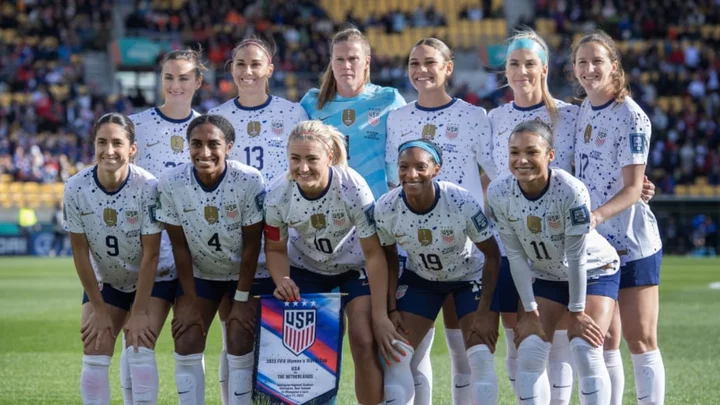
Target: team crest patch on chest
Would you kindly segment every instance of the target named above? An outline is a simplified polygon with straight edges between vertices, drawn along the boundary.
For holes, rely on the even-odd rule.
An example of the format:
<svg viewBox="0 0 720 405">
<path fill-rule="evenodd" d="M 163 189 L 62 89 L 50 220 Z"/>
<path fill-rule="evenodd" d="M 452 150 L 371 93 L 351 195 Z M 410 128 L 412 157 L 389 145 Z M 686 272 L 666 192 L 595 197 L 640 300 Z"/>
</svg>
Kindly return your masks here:
<svg viewBox="0 0 720 405">
<path fill-rule="evenodd" d="M 204 209 L 204 216 L 208 224 L 212 225 L 218 222 L 219 217 L 218 208 L 214 206 L 205 206 Z"/>
<path fill-rule="evenodd" d="M 458 125 L 454 124 L 449 124 L 446 129 L 446 131 L 445 136 L 449 139 L 454 139 L 458 136 L 459 130 L 459 129 Z"/>
<path fill-rule="evenodd" d="M 351 126 L 355 121 L 356 117 L 356 113 L 354 109 L 347 109 L 343 110 L 341 119 L 344 125 L 349 126 Z"/>
<path fill-rule="evenodd" d="M 337 211 L 332 213 L 333 224 L 338 227 L 342 227 L 346 225 L 347 222 L 345 212 L 341 211 Z"/>
<path fill-rule="evenodd" d="M 127 222 L 131 225 L 135 225 L 139 222 L 139 218 L 138 211 L 136 210 L 127 210 L 129 211 L 125 211 L 125 214 Z"/>
<path fill-rule="evenodd" d="M 117 225 L 117 212 L 115 209 L 111 208 L 105 208 L 103 211 L 103 219 L 106 225 L 112 227 Z"/>
<path fill-rule="evenodd" d="M 541 232 L 542 230 L 542 221 L 540 217 L 534 216 L 528 216 L 526 221 L 528 229 L 531 233 L 536 234 Z"/>
<path fill-rule="evenodd" d="M 311 224 L 315 229 L 320 230 L 324 229 L 327 225 L 325 214 L 315 214 L 311 216 Z"/>
<path fill-rule="evenodd" d="M 252 137 L 256 137 L 260 135 L 261 131 L 261 123 L 258 121 L 250 121 L 247 125 L 247 132 L 248 136 Z"/>
<path fill-rule="evenodd" d="M 604 145 L 606 141 L 607 137 L 607 133 L 605 132 L 599 132 L 596 138 L 595 142 L 596 146 L 600 147 Z"/>
<path fill-rule="evenodd" d="M 234 219 L 239 216 L 239 211 L 236 204 L 227 204 L 229 205 L 225 205 L 225 209 L 226 215 L 229 218 Z"/>
<path fill-rule="evenodd" d="M 179 153 L 183 151 L 184 147 L 184 138 L 180 136 L 175 135 L 170 137 L 170 146 L 171 150 L 175 153 Z"/>
<path fill-rule="evenodd" d="M 445 244 L 452 244 L 455 240 L 454 229 L 450 228 L 445 228 L 441 230 L 442 239 Z"/>
<path fill-rule="evenodd" d="M 377 126 L 380 122 L 380 114 L 381 110 L 378 108 L 372 108 L 368 110 L 368 123 L 372 126 Z"/>
<path fill-rule="evenodd" d="M 282 135 L 284 131 L 284 125 L 283 121 L 277 120 L 273 120 L 271 124 L 271 126 L 273 134 L 278 135 Z"/>
<path fill-rule="evenodd" d="M 584 136 L 584 142 L 588 144 L 592 136 L 592 125 L 590 124 L 588 124 L 585 129 Z"/>
<path fill-rule="evenodd" d="M 436 126 L 432 124 L 427 124 L 423 127 L 421 135 L 423 139 L 427 139 L 431 140 L 435 137 L 436 133 Z"/>
<path fill-rule="evenodd" d="M 546 216 L 546 219 L 548 227 L 554 230 L 556 230 L 560 229 L 562 224 L 560 216 L 558 215 L 551 214 Z"/>
<path fill-rule="evenodd" d="M 429 229 L 420 228 L 417 232 L 418 240 L 419 241 L 421 245 L 426 246 L 431 245 L 433 241 L 432 231 Z"/>
</svg>

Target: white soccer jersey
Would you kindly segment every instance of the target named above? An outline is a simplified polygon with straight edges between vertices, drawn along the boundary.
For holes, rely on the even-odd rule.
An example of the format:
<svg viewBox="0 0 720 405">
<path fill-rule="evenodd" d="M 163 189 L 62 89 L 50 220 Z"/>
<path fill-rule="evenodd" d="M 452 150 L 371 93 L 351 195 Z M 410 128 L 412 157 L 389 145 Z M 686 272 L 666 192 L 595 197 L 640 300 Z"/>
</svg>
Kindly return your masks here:
<svg viewBox="0 0 720 405">
<path fill-rule="evenodd" d="M 195 277 L 208 280 L 238 280 L 243 250 L 242 227 L 262 222 L 263 215 L 262 210 L 264 191 L 264 184 L 261 174 L 255 169 L 236 161 L 228 160 L 226 164 L 226 171 L 213 189 L 206 189 L 197 179 L 193 165 L 187 164 L 173 169 L 162 176 L 159 182 L 159 202 L 157 212 L 158 221 L 172 225 L 182 226 L 192 258 Z"/>
<path fill-rule="evenodd" d="M 497 176 L 490 179 L 501 178 L 511 174 L 509 167 L 509 138 L 514 128 L 521 123 L 530 120 L 540 120 L 553 128 L 554 137 L 555 159 L 551 166 L 571 172 L 574 155 L 575 125 L 579 107 L 559 100 L 555 100 L 558 110 L 558 119 L 553 127 L 551 118 L 544 103 L 534 106 L 525 108 L 516 106 L 514 102 L 507 103 L 492 110 L 488 113 L 492 128 L 492 152 Z"/>
<path fill-rule="evenodd" d="M 308 119 L 307 115 L 304 110 L 299 104 L 274 96 L 269 96 L 268 100 L 260 106 L 249 108 L 241 106 L 236 99 L 230 100 L 219 106 L 210 110 L 208 114 L 215 114 L 223 116 L 231 122 L 235 130 L 235 142 L 228 158 L 242 162 L 259 170 L 268 184 L 275 178 L 284 174 L 288 170 L 287 147 L 287 139 L 292 129 L 300 122 Z"/>
<path fill-rule="evenodd" d="M 474 106 L 460 99 L 453 99 L 449 104 L 438 108 L 424 108 L 413 102 L 390 112 L 387 122 L 387 138 L 385 155 L 388 169 L 393 169 L 387 174 L 393 184 L 399 184 L 398 169 L 398 147 L 404 142 L 421 138 L 429 139 L 439 146 L 443 153 L 443 167 L 437 179 L 454 183 L 468 190 L 479 203 L 484 204 L 484 199 L 478 165 L 494 177 L 494 170 L 491 152 L 491 126 L 484 108 Z"/>
<path fill-rule="evenodd" d="M 187 118 L 176 120 L 163 115 L 157 106 L 128 117 L 135 123 L 136 141 L 138 149 L 135 160 L 135 164 L 150 172 L 154 177 L 159 178 L 167 171 L 181 164 L 190 162 L 188 143 L 186 139 L 187 127 L 192 120 L 200 114 L 193 110 Z M 161 243 L 156 281 L 163 281 L 172 280 L 177 278 L 171 244 L 167 233 L 163 232 Z"/>
<path fill-rule="evenodd" d="M 148 172 L 131 164 L 127 178 L 117 191 L 107 192 L 99 182 L 97 176 L 97 166 L 86 168 L 69 179 L 65 185 L 64 198 L 64 229 L 71 233 L 85 234 L 89 244 L 90 260 L 98 282 L 106 283 L 123 292 L 135 292 L 142 255 L 141 236 L 160 233 L 163 225 L 155 219 L 157 192 L 157 180 Z"/>
<path fill-rule="evenodd" d="M 647 116 L 631 98 L 627 97 L 624 103 L 610 102 L 604 106 L 593 107 L 587 99 L 582 104 L 576 127 L 575 156 L 575 175 L 584 182 L 590 193 L 593 210 L 604 204 L 619 192 L 623 187 L 622 167 L 647 163 L 651 133 L 651 123 Z M 660 250 L 662 246 L 656 219 L 649 206 L 641 200 L 630 207 L 599 225 L 596 229 L 617 249 L 623 263 L 651 256 Z"/>
<path fill-rule="evenodd" d="M 406 269 L 414 272 L 425 279 L 433 281 L 467 281 L 481 278 L 484 261 L 484 256 L 474 244 L 485 241 L 493 236 L 491 223 L 486 218 L 478 201 L 466 190 L 450 182 L 440 181 L 435 184 L 435 203 L 427 212 L 421 213 L 413 211 L 406 202 L 402 188 L 399 187 L 382 196 L 376 206 L 375 216 L 378 235 L 382 244 L 386 246 L 396 244 L 406 251 L 408 259 Z"/>
<path fill-rule="evenodd" d="M 586 235 L 588 278 L 614 274 L 619 268 L 618 257 L 613 247 L 595 230 L 590 230 L 590 197 L 583 183 L 562 169 L 552 168 L 548 187 L 540 196 L 530 199 L 525 196 L 516 179 L 511 175 L 493 181 L 488 190 L 488 199 L 491 209 L 491 215 L 502 238 L 517 238 L 522 245 L 526 256 L 530 261 L 532 270 L 536 278 L 553 281 L 567 281 L 569 268 L 565 247 L 565 237 Z"/>
<path fill-rule="evenodd" d="M 374 201 L 372 192 L 365 180 L 352 168 L 332 167 L 330 171 L 329 185 L 321 197 L 310 199 L 304 196 L 296 182 L 279 176 L 268 188 L 265 204 L 265 216 L 266 226 L 277 228 L 279 232 L 279 240 L 289 237 L 288 256 L 291 265 L 313 272 L 326 275 L 338 275 L 350 270 L 361 271 L 365 270 L 365 258 L 358 239 L 370 237 L 376 233 L 373 217 Z"/>
</svg>

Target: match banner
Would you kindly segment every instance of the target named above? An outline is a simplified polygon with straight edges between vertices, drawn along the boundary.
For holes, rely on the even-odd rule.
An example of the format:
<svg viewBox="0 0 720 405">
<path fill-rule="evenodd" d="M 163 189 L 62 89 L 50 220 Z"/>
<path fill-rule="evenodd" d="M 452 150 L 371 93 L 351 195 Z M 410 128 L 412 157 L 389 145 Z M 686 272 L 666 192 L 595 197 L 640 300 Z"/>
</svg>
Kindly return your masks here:
<svg viewBox="0 0 720 405">
<path fill-rule="evenodd" d="M 254 404 L 269 405 L 283 404 L 326 405 L 334 404 L 337 397 L 341 366 L 343 317 L 341 306 L 341 293 L 328 293 L 326 294 L 301 294 L 302 300 L 298 302 L 283 302 L 271 296 L 262 296 L 259 310 L 260 316 L 255 351 L 256 382 Z"/>
</svg>

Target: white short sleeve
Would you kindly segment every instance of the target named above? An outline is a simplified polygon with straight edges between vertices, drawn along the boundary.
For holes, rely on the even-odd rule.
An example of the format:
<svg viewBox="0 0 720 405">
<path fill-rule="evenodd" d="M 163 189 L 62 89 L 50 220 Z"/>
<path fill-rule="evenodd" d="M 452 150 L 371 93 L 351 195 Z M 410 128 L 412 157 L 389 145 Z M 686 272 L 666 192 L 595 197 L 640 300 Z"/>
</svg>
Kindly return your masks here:
<svg viewBox="0 0 720 405">
<path fill-rule="evenodd" d="M 160 222 L 176 226 L 180 226 L 181 222 L 171 194 L 170 187 L 167 177 L 163 176 L 160 180 L 158 186 L 158 194 L 156 208 L 156 219 Z"/>
<path fill-rule="evenodd" d="M 77 204 L 75 201 L 71 191 L 69 191 L 68 183 L 66 183 L 65 188 L 63 202 L 64 207 L 63 212 L 63 228 L 67 231 L 73 233 L 85 233 Z"/>
<path fill-rule="evenodd" d="M 629 109 L 628 116 L 627 131 L 619 135 L 619 141 L 618 160 L 621 167 L 639 164 L 646 164 L 648 158 L 651 133 L 651 124 L 647 116 L 641 111 L 634 111 L 634 109 Z"/>
<path fill-rule="evenodd" d="M 243 226 L 248 226 L 262 222 L 264 214 L 263 211 L 263 207 L 265 195 L 264 185 L 262 177 L 258 172 L 257 176 L 252 179 L 248 185 L 248 189 L 244 191 L 245 195 L 247 196 L 243 213 Z"/>
<path fill-rule="evenodd" d="M 155 234 L 161 232 L 163 228 L 162 224 L 157 219 L 158 181 L 153 179 L 147 183 L 144 197 L 142 202 L 143 206 L 143 214 L 142 212 L 143 221 L 141 233 L 145 235 Z"/>
</svg>

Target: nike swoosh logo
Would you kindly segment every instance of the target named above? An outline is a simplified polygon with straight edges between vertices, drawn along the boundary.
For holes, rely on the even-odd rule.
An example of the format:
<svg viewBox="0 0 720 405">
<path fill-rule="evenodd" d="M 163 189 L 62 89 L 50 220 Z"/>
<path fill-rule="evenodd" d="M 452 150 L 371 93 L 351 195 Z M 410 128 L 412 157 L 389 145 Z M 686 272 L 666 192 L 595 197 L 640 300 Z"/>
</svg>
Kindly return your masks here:
<svg viewBox="0 0 720 405">
<path fill-rule="evenodd" d="M 389 399 L 391 400 L 387 400 L 386 403 L 388 404 L 396 401 L 394 400 L 396 399 Z"/>
<path fill-rule="evenodd" d="M 533 397 L 522 398 L 524 397 L 519 397 L 520 402 L 521 401 L 524 401 L 536 398 L 536 396 L 531 396 Z"/>
<path fill-rule="evenodd" d="M 565 388 L 572 387 L 572 385 L 560 386 L 558 386 L 554 384 L 551 386 L 554 388 Z"/>
<path fill-rule="evenodd" d="M 457 385 L 456 383 L 455 388 L 459 388 L 458 389 L 467 387 L 471 384 L 467 383 L 469 384 L 461 385 Z"/>
<path fill-rule="evenodd" d="M 90 212 L 84 213 L 86 212 L 81 212 L 80 216 L 85 216 L 94 214 L 92 213 L 94 212 Z"/>
<path fill-rule="evenodd" d="M 401 238 L 406 236 L 406 234 L 394 234 L 393 236 L 396 238 Z"/>
<path fill-rule="evenodd" d="M 161 142 L 157 142 L 153 143 L 146 143 L 146 147 L 152 147 L 159 144 Z"/>
<path fill-rule="evenodd" d="M 295 227 L 305 222 L 306 221 L 299 221 L 301 222 L 291 223 L 290 222 L 289 226 L 294 227 Z"/>
<path fill-rule="evenodd" d="M 192 208 L 194 209 L 189 209 L 185 208 L 184 211 L 184 213 L 193 212 L 191 211 L 196 211 L 196 209 Z"/>
<path fill-rule="evenodd" d="M 403 137 L 412 133 L 414 131 L 407 131 L 409 132 L 405 132 L 401 134 L 401 137 Z"/>
<path fill-rule="evenodd" d="M 473 298 L 477 301 L 478 301 L 482 298 L 480 296 L 476 296 Z"/>
<path fill-rule="evenodd" d="M 235 392 L 234 391 L 234 395 L 237 396 L 242 396 L 247 394 L 251 392 L 249 391 L 241 393 Z"/>
<path fill-rule="evenodd" d="M 369 282 L 364 282 L 363 281 L 362 286 L 368 286 L 369 284 Z"/>
<path fill-rule="evenodd" d="M 582 395 L 583 395 L 587 396 L 592 395 L 600 391 L 598 390 L 595 391 L 587 393 L 583 391 L 581 391 Z"/>
<path fill-rule="evenodd" d="M 515 222 L 520 221 L 520 218 L 508 218 L 509 222 Z"/>
<path fill-rule="evenodd" d="M 416 386 L 416 387 L 421 385 L 423 383 L 417 383 L 413 385 Z"/>
<path fill-rule="evenodd" d="M 180 395 L 186 394 L 190 392 L 190 390 L 187 391 L 179 392 L 177 393 Z"/>
<path fill-rule="evenodd" d="M 332 114 L 331 116 L 327 116 L 323 118 L 319 118 L 320 121 L 324 121 L 332 117 Z"/>
<path fill-rule="evenodd" d="M 639 397 L 638 396 L 638 401 L 641 401 L 650 397 L 650 395 L 645 395 L 647 396 Z"/>
<path fill-rule="evenodd" d="M 516 380 L 517 379 L 510 378 L 508 379 L 512 382 L 515 382 Z"/>
</svg>

